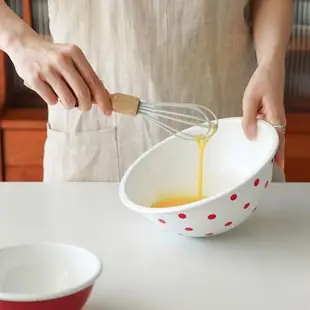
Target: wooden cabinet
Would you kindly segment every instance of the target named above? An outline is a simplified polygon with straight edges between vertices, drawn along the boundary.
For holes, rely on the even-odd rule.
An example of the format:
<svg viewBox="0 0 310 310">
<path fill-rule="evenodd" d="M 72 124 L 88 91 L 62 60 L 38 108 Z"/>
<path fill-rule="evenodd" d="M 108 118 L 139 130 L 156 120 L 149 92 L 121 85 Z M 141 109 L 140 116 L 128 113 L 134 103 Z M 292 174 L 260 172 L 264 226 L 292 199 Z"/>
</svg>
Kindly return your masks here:
<svg viewBox="0 0 310 310">
<path fill-rule="evenodd" d="M 0 182 L 3 181 L 4 176 L 3 175 L 3 164 L 2 151 L 3 147 L 2 142 L 2 133 L 0 128 Z"/>
<path fill-rule="evenodd" d="M 6 55 L 0 51 L 0 181 L 42 181 L 43 175 L 43 155 L 46 136 L 47 110 L 46 105 L 35 93 L 27 89 L 16 73 L 12 64 Z M 28 24 L 41 34 L 49 38 L 49 30 L 44 23 L 48 22 L 47 0 L 6 0 L 7 4 Z M 31 13 L 36 12 L 36 17 Z"/>
<path fill-rule="evenodd" d="M 4 53 L 0 51 L 0 116 L 5 102 L 6 96 L 6 88 L 5 65 L 6 61 Z M 3 167 L 2 162 L 3 164 L 2 155 L 3 146 L 2 141 L 2 135 L 1 126 L 0 129 L 0 181 L 3 181 Z"/>
<path fill-rule="evenodd" d="M 47 110 L 42 108 L 43 109 L 8 109 L 3 115 L 1 122 L 2 158 L 2 178 L 6 181 L 42 181 L 43 177 L 43 157 L 44 145 L 46 137 L 46 132 Z"/>
<path fill-rule="evenodd" d="M 307 113 L 287 113 L 287 121 L 288 127 L 287 126 L 286 144 L 286 150 L 285 169 L 288 181 L 293 182 L 310 182 L 310 113 Z"/>
</svg>

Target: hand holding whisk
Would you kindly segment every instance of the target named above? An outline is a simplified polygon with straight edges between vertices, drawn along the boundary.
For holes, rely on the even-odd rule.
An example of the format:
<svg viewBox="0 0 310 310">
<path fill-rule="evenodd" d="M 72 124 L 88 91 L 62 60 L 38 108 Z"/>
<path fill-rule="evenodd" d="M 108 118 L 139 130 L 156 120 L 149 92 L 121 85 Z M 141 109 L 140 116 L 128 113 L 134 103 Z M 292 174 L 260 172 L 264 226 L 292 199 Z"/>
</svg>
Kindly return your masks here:
<svg viewBox="0 0 310 310">
<path fill-rule="evenodd" d="M 141 101 L 138 97 L 118 93 L 110 95 L 113 111 L 124 114 L 135 116 L 138 114 L 155 124 L 170 134 L 175 135 L 180 138 L 187 140 L 196 140 L 199 138 L 209 138 L 215 134 L 218 126 L 218 120 L 214 113 L 209 109 L 203 106 L 195 104 L 187 103 L 146 103 Z M 204 133 L 194 134 L 184 131 L 180 131 L 172 125 L 170 127 L 170 123 L 182 124 L 190 126 L 196 126 L 204 129 Z M 194 112 L 199 116 L 193 116 Z"/>
</svg>

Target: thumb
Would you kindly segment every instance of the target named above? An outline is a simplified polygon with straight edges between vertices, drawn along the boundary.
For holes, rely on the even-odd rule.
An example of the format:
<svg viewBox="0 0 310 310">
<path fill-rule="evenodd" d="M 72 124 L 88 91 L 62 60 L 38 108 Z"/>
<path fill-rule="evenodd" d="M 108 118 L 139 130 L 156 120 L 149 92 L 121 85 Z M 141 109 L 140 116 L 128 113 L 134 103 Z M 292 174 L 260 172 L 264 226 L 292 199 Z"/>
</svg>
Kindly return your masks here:
<svg viewBox="0 0 310 310">
<path fill-rule="evenodd" d="M 248 139 L 252 140 L 256 138 L 257 130 L 257 115 L 258 107 L 260 103 L 257 99 L 255 99 L 251 96 L 245 93 L 243 100 L 243 110 L 242 127 L 245 134 Z"/>
<path fill-rule="evenodd" d="M 104 102 L 103 109 L 106 116 L 111 116 L 112 112 L 112 110 L 110 96 L 109 92 L 105 86 L 102 80 L 100 80 L 102 86 L 104 90 L 104 100 L 105 98 Z"/>
<path fill-rule="evenodd" d="M 110 96 L 110 94 L 106 87 L 105 86 L 102 80 L 100 80 L 100 83 L 103 90 L 103 95 L 102 99 L 103 105 L 100 101 L 99 107 L 100 105 L 100 109 L 104 112 L 105 115 L 110 116 L 112 112 Z M 92 99 L 94 104 L 98 104 L 97 103 L 93 95 L 92 94 Z"/>
</svg>

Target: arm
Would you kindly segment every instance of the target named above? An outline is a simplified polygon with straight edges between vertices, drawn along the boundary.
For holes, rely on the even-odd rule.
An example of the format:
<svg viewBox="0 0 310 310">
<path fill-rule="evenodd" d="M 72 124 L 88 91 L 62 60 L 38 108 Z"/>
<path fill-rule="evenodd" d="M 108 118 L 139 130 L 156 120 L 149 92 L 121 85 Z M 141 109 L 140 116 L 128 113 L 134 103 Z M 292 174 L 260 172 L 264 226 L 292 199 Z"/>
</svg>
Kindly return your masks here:
<svg viewBox="0 0 310 310">
<path fill-rule="evenodd" d="M 285 109 L 283 104 L 285 73 L 285 57 L 292 27 L 292 12 L 293 0 L 252 0 L 251 5 L 252 25 L 258 65 L 246 88 L 243 99 L 243 129 L 248 138 L 254 138 L 257 132 L 256 119 L 263 119 L 274 125 L 286 125 Z M 285 148 L 285 137 L 282 131 L 278 130 L 280 139 L 280 143 L 276 157 L 276 162 L 280 168 L 284 168 Z"/>
<path fill-rule="evenodd" d="M 275 59 L 284 60 L 291 33 L 292 26 L 292 22 L 293 0 L 252 0 L 252 20 L 254 39 L 256 50 L 258 65 L 263 63 L 272 61 Z"/>
<path fill-rule="evenodd" d="M 92 100 L 94 100 L 106 115 L 111 115 L 111 109 L 109 96 L 100 79 L 94 71 L 81 50 L 77 47 L 73 45 L 61 44 L 56 44 L 45 40 L 30 27 L 5 4 L 3 0 L 0 0 L 0 49 L 7 53 L 14 65 L 18 74 L 24 81 L 25 85 L 35 91 L 49 104 L 55 104 L 59 101 L 67 108 L 72 108 L 77 105 L 82 111 L 88 111 L 92 106 Z"/>
<path fill-rule="evenodd" d="M 27 37 L 28 33 L 30 35 L 36 34 L 33 29 L 26 24 L 23 20 L 8 7 L 3 0 L 0 0 L 0 49 L 4 51 L 4 52 L 8 52 L 9 47 L 14 45 L 14 42 L 16 42 L 22 38 Z"/>
</svg>

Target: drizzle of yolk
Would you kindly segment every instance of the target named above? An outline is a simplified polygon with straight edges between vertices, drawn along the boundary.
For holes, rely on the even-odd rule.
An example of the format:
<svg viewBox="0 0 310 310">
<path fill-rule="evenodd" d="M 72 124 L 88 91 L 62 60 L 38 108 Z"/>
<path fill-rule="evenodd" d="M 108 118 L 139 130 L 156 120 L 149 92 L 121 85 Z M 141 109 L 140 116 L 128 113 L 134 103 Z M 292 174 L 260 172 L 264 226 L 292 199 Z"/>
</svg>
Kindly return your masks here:
<svg viewBox="0 0 310 310">
<path fill-rule="evenodd" d="M 198 146 L 198 188 L 197 195 L 193 196 L 174 196 L 166 198 L 159 199 L 153 203 L 151 207 L 158 208 L 173 207 L 187 204 L 200 200 L 204 198 L 203 193 L 203 172 L 204 154 L 206 146 L 209 141 L 210 137 L 207 137 L 203 135 L 201 135 L 196 138 L 196 142 Z"/>
<path fill-rule="evenodd" d="M 200 137 L 197 137 L 196 141 L 198 145 L 198 152 L 199 156 L 198 161 L 198 187 L 197 200 L 201 200 L 203 197 L 203 174 L 204 152 L 207 144 L 209 140 L 209 138 L 202 136 L 198 136 Z"/>
</svg>

